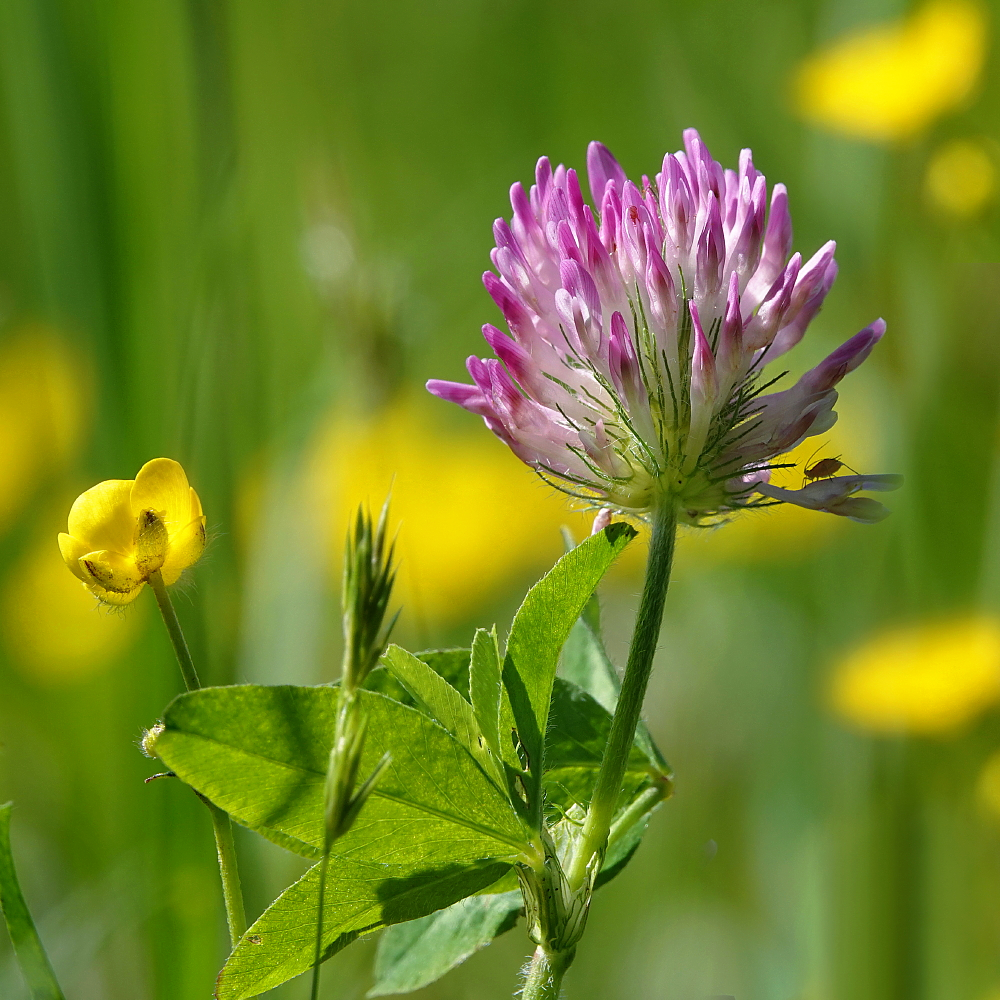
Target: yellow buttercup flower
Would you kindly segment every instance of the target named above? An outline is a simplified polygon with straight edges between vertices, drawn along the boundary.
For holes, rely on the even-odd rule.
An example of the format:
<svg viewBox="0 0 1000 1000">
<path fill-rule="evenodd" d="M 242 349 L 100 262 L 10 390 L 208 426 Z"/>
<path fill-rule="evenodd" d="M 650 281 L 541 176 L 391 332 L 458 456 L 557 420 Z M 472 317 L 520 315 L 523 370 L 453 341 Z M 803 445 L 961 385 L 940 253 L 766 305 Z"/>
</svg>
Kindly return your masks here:
<svg viewBox="0 0 1000 1000">
<path fill-rule="evenodd" d="M 183 468 L 173 460 L 161 458 L 145 463 L 134 480 L 108 480 L 83 493 L 73 504 L 68 521 L 69 532 L 59 534 L 59 548 L 69 569 L 104 603 L 119 605 L 132 602 L 152 574 L 159 571 L 165 584 L 174 584 L 182 572 L 201 557 L 205 544 L 205 519 L 197 493 L 190 486 Z"/>
<path fill-rule="evenodd" d="M 838 41 L 808 58 L 801 65 L 796 83 L 796 98 L 803 117 L 850 136 L 879 141 L 901 140 L 918 133 L 942 113 L 961 104 L 971 92 L 983 67 L 988 33 L 986 18 L 981 6 L 968 0 L 932 0 L 908 17 L 889 24 L 880 25 Z"/>
<path fill-rule="evenodd" d="M 836 669 L 831 683 L 831 702 L 836 711 L 851 722 L 877 732 L 906 732 L 922 734 L 941 734 L 956 730 L 1000 699 L 1000 623 L 992 617 L 976 616 L 901 629 L 879 635 L 846 658 Z"/>
</svg>

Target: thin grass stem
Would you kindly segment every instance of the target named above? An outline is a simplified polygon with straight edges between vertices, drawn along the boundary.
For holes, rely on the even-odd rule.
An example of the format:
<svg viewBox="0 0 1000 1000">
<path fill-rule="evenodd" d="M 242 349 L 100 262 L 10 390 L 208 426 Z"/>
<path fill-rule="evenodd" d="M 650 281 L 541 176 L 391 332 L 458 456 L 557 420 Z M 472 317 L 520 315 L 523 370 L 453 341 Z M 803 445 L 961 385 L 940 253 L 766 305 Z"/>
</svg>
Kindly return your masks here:
<svg viewBox="0 0 1000 1000">
<path fill-rule="evenodd" d="M 199 796 L 209 809 L 212 820 L 231 944 L 234 948 L 245 932 L 247 926 L 232 825 L 229 815 L 203 796 Z M 201 686 L 185 637 L 160 572 L 155 570 L 149 577 L 149 582 L 154 594 L 177 659 L 187 691 L 198 690 Z"/>
</svg>

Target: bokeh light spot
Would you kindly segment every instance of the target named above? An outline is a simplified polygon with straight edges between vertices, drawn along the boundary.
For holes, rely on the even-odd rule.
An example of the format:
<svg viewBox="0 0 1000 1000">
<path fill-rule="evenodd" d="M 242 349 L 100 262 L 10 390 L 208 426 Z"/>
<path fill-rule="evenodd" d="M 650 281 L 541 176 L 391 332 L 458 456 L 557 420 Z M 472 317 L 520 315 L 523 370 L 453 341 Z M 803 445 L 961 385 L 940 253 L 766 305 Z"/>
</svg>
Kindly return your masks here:
<svg viewBox="0 0 1000 1000">
<path fill-rule="evenodd" d="M 933 206 L 949 214 L 963 218 L 970 218 L 978 214 L 994 196 L 996 188 L 996 170 L 992 157 L 980 143 L 965 138 L 947 143 L 939 148 L 930 159 L 925 177 L 925 188 L 927 196 Z"/>
<path fill-rule="evenodd" d="M 57 686 L 88 679 L 108 669 L 132 643 L 142 625 L 145 609 L 142 603 L 125 613 L 115 613 L 100 605 L 81 582 L 67 572 L 53 539 L 47 536 L 33 544 L 11 571 L 0 593 L 0 615 L 5 645 L 12 661 L 25 676 L 43 685 Z"/>
<path fill-rule="evenodd" d="M 0 530 L 4 530 L 18 514 L 46 474 L 67 464 L 74 457 L 86 422 L 88 374 L 83 363 L 53 331 L 41 325 L 30 325 L 13 334 L 0 348 Z"/>
</svg>

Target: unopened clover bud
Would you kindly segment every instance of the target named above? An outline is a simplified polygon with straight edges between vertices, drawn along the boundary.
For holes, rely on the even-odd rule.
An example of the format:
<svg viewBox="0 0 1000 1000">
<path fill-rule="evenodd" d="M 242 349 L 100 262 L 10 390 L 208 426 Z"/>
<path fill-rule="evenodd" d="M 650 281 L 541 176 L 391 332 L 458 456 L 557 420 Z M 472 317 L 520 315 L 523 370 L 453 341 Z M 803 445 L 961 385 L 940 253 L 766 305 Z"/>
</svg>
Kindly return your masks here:
<svg viewBox="0 0 1000 1000">
<path fill-rule="evenodd" d="M 160 457 L 144 464 L 134 480 L 110 480 L 97 484 L 76 499 L 69 514 L 68 532 L 59 534 L 60 550 L 69 570 L 103 603 L 122 605 L 132 602 L 153 573 L 159 572 L 165 585 L 174 584 L 182 572 L 201 558 L 205 545 L 205 519 L 197 493 L 191 488 L 180 463 Z"/>
<path fill-rule="evenodd" d="M 344 641 L 345 645 L 342 684 L 345 691 L 352 692 L 361 686 L 368 674 L 377 665 L 399 613 L 384 625 L 396 572 L 394 561 L 395 542 L 387 542 L 388 499 L 382 509 L 377 525 L 373 523 L 370 513 L 360 506 L 353 526 L 348 534 L 345 552 L 342 601 Z"/>
<path fill-rule="evenodd" d="M 601 508 L 595 517 L 593 522 L 591 534 L 595 535 L 601 532 L 611 524 L 613 515 L 611 509 L 607 508 Z"/>
</svg>

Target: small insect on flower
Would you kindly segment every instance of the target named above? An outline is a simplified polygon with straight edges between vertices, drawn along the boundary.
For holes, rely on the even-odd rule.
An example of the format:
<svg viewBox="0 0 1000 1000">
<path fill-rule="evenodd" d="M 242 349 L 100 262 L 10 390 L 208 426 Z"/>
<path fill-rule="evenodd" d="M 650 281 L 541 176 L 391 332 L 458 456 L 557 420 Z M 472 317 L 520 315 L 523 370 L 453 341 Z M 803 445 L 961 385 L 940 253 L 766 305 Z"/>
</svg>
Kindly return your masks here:
<svg viewBox="0 0 1000 1000">
<path fill-rule="evenodd" d="M 134 480 L 110 480 L 97 484 L 77 498 L 69 512 L 68 533 L 59 533 L 59 548 L 68 568 L 98 599 L 107 604 L 122 605 L 132 602 L 153 573 L 159 572 L 165 584 L 174 584 L 182 572 L 199 560 L 205 548 L 205 519 L 197 493 L 191 488 L 180 463 L 160 457 L 144 464 Z"/>
<path fill-rule="evenodd" d="M 845 464 L 840 461 L 839 456 L 821 460 L 811 467 L 806 469 L 804 473 L 804 478 L 808 481 L 824 478 L 829 478 L 836 474 Z"/>
<path fill-rule="evenodd" d="M 808 482 L 830 478 L 836 475 L 842 468 L 846 468 L 856 473 L 854 469 L 842 462 L 840 455 L 822 459 L 813 465 L 809 465 L 817 453 L 823 448 L 815 450 L 804 465 L 803 480 L 803 486 Z"/>
<path fill-rule="evenodd" d="M 591 143 L 587 157 L 591 205 L 576 172 L 540 159 L 530 191 L 517 184 L 511 189 L 512 219 L 495 221 L 494 272 L 485 272 L 484 285 L 505 318 L 508 333 L 489 323 L 482 330 L 496 357 L 466 361 L 472 384 L 430 380 L 427 390 L 482 417 L 488 427 L 549 484 L 590 504 L 641 515 L 671 504 L 689 524 L 708 524 L 739 510 L 786 502 L 871 522 L 889 512 L 875 500 L 853 496 L 861 489 L 896 489 L 899 477 L 826 477 L 840 458 L 825 460 L 811 471 L 820 479 L 799 492 L 770 486 L 771 472 L 790 465 L 779 460 L 809 436 L 825 434 L 835 423 L 838 382 L 866 360 L 885 332 L 885 322 L 876 319 L 784 391 L 769 391 L 777 380 L 763 368 L 798 345 L 838 274 L 831 240 L 807 260 L 792 251 L 792 229 L 785 186 L 776 184 L 770 193 L 748 150 L 742 150 L 735 171 L 715 162 L 694 128 L 684 132 L 684 149 L 665 157 L 660 172 L 636 185 L 603 144 Z"/>
</svg>

